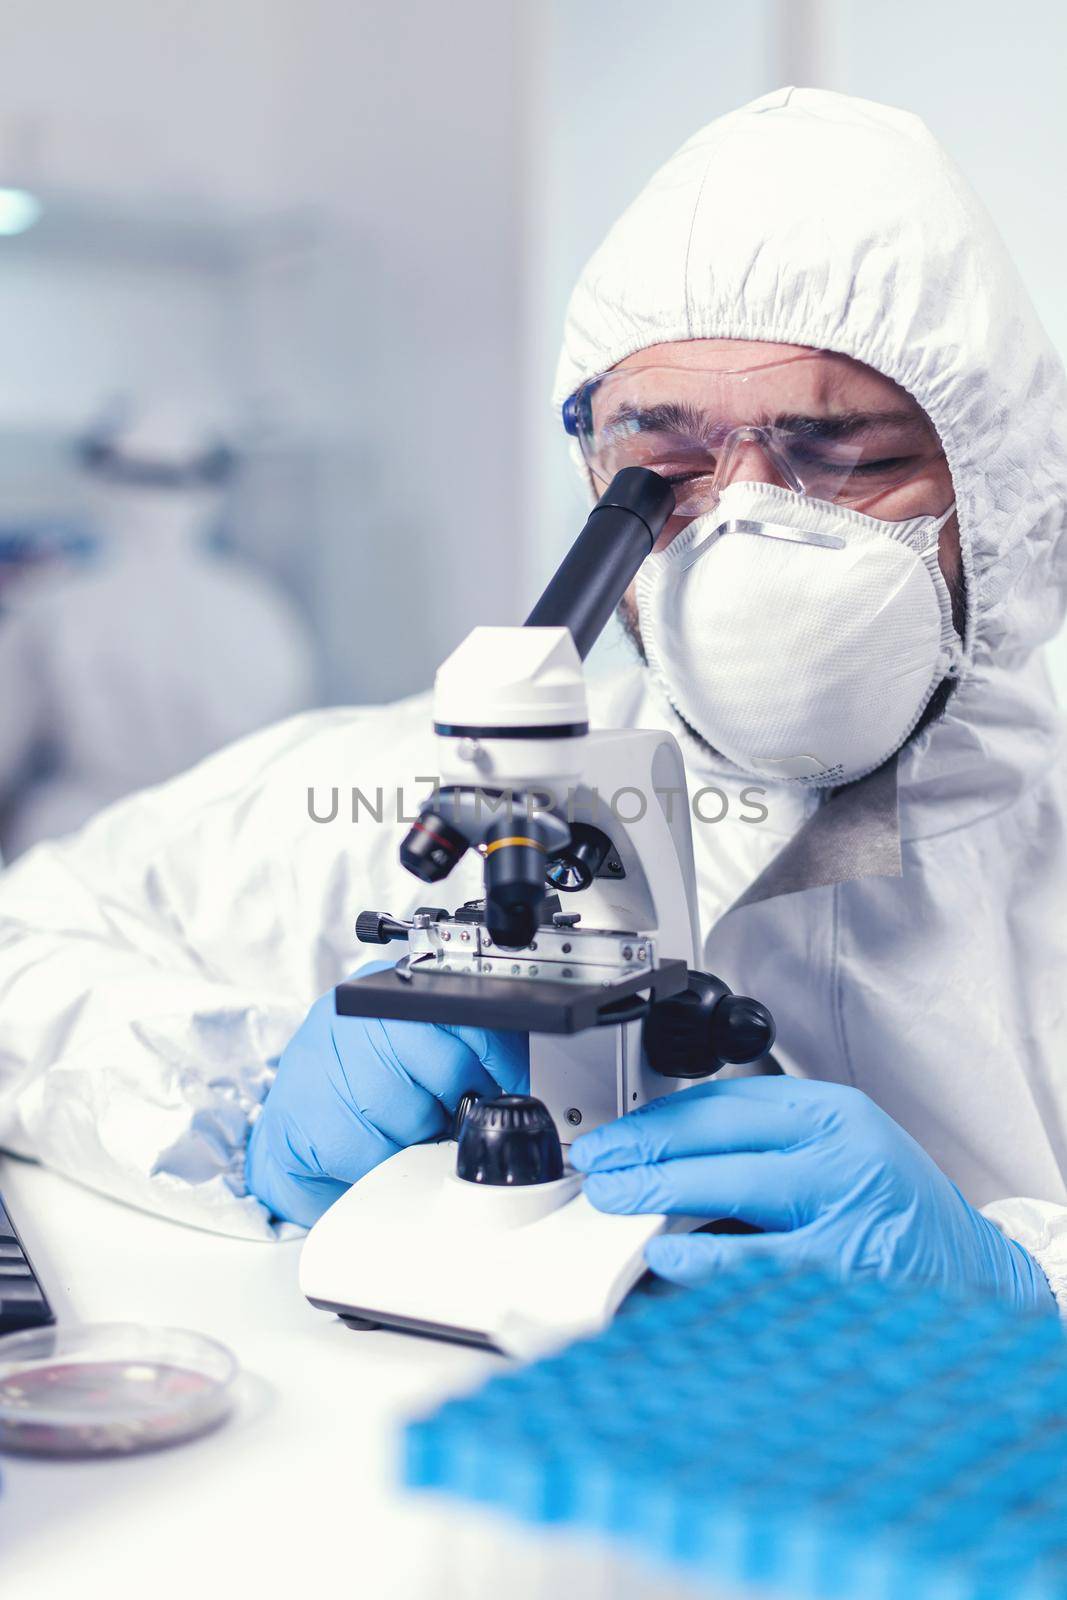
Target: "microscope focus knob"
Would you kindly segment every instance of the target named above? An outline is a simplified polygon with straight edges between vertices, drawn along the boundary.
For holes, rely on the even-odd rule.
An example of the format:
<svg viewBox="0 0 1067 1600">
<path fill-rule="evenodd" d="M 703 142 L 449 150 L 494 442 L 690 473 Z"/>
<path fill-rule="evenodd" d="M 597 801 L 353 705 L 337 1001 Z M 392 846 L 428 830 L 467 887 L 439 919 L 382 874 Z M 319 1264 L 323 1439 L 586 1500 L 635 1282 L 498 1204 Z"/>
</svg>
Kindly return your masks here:
<svg viewBox="0 0 1067 1600">
<path fill-rule="evenodd" d="M 458 1141 L 466 1117 L 470 1110 L 482 1098 L 475 1090 L 468 1090 L 461 1096 L 453 1116 L 451 1137 Z"/>
<path fill-rule="evenodd" d="M 652 1068 L 663 1075 L 676 1078 L 702 1078 L 717 1071 L 726 1064 L 748 1064 L 757 1061 L 771 1049 L 775 1038 L 775 1024 L 770 1012 L 761 1003 L 746 996 L 734 995 L 720 979 L 690 970 L 685 991 L 653 1004 L 645 1020 L 643 1034 L 644 1048 Z"/>
<path fill-rule="evenodd" d="M 713 1047 L 715 1054 L 725 1062 L 733 1064 L 751 1064 L 769 1052 L 775 1042 L 776 1030 L 774 1020 L 769 1010 L 761 1003 L 747 996 L 732 994 L 720 1000 L 713 1014 Z"/>
<path fill-rule="evenodd" d="M 551 1115 L 540 1100 L 527 1095 L 502 1095 L 494 1099 L 480 1099 L 469 1105 L 458 1131 L 456 1176 L 467 1181 L 494 1186 L 517 1186 L 553 1182 L 563 1177 L 563 1160 L 560 1139 Z"/>
<path fill-rule="evenodd" d="M 371 910 L 358 913 L 355 928 L 357 938 L 361 943 L 386 944 L 392 940 L 407 939 L 410 931 L 408 924 L 392 917 L 387 913 L 381 913 Z"/>
</svg>

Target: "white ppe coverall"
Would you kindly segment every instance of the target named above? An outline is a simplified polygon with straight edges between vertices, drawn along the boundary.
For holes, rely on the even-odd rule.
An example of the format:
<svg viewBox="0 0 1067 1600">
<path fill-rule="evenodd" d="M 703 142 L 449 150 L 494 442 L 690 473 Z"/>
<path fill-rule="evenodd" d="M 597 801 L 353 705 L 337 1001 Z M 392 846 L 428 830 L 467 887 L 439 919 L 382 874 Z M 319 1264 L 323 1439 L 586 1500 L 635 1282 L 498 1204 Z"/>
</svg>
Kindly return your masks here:
<svg viewBox="0 0 1067 1600">
<path fill-rule="evenodd" d="M 710 124 L 654 177 L 588 265 L 571 303 L 557 398 L 647 345 L 696 338 L 768 340 L 838 351 L 868 364 L 909 390 L 938 429 L 955 485 L 968 604 L 965 664 L 945 713 L 910 742 L 899 761 L 900 876 L 851 877 L 729 909 L 818 806 L 816 796 L 763 783 L 764 821 L 740 795 L 753 781 L 695 746 L 636 666 L 592 696 L 596 723 L 669 726 L 680 736 L 689 766 L 706 968 L 769 1004 L 779 1023 L 778 1053 L 789 1072 L 858 1085 L 918 1139 L 963 1192 L 1033 1253 L 1067 1303 L 1067 852 L 1062 731 L 1038 649 L 1061 624 L 1066 573 L 1067 419 L 1064 377 L 989 220 L 953 165 L 915 117 L 826 92 L 783 90 Z M 243 1186 L 243 1143 L 278 1056 L 314 999 L 366 956 L 351 930 L 362 907 L 408 914 L 428 892 L 397 865 L 397 846 L 435 768 L 429 701 L 423 697 L 394 707 L 308 714 L 242 741 L 174 781 L 113 806 L 70 842 L 39 847 L 0 878 L 0 1139 L 107 1193 L 188 1222 L 251 1237 L 270 1237 L 269 1218 Z M 464 861 L 445 886 L 448 905 L 479 892 L 480 862 Z"/>
</svg>

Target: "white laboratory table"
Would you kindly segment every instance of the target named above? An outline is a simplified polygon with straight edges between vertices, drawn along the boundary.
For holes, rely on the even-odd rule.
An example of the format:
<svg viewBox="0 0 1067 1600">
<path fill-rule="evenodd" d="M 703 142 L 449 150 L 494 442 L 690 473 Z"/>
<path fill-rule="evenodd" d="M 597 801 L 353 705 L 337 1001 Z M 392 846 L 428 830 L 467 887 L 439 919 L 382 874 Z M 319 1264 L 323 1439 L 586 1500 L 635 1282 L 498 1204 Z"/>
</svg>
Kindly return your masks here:
<svg viewBox="0 0 1067 1600">
<path fill-rule="evenodd" d="M 441 1537 L 440 1515 L 396 1488 L 395 1449 L 399 1423 L 445 1394 L 469 1388 L 501 1362 L 491 1354 L 398 1334 L 353 1332 L 303 1301 L 297 1286 L 298 1242 L 270 1245 L 236 1241 L 174 1224 L 111 1202 L 32 1164 L 0 1158 L 0 1188 L 60 1320 L 131 1321 L 193 1328 L 222 1340 L 235 1352 L 247 1376 L 236 1414 L 220 1431 L 192 1443 L 127 1459 L 65 1463 L 0 1456 L 0 1595 L 5 1600 L 163 1600 L 238 1595 L 254 1600 L 323 1595 L 385 1600 L 445 1600 L 434 1547 Z"/>
</svg>

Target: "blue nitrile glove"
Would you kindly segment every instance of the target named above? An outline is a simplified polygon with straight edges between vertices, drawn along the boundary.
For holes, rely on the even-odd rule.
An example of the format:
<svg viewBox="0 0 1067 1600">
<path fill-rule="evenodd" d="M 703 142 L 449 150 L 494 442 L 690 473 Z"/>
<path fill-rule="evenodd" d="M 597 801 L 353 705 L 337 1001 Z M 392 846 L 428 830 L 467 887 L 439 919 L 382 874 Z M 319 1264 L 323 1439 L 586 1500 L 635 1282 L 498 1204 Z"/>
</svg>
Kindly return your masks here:
<svg viewBox="0 0 1067 1600">
<path fill-rule="evenodd" d="M 846 1086 L 785 1076 L 711 1082 L 661 1099 L 578 1138 L 571 1147 L 572 1165 L 588 1175 L 584 1193 L 600 1210 L 623 1213 L 650 1212 L 742 1220 L 766 1232 L 748 1235 L 670 1235 L 651 1240 L 645 1253 L 653 1271 L 679 1284 L 694 1284 L 723 1268 L 752 1259 L 773 1259 L 786 1266 L 809 1266 L 838 1275 L 919 1281 L 988 1292 L 1022 1309 L 1053 1311 L 1055 1304 L 1046 1278 L 1027 1252 L 973 1208 L 914 1140 L 862 1092 Z"/>
<path fill-rule="evenodd" d="M 528 1079 L 528 1035 L 469 1027 L 336 1016 L 332 991 L 317 1001 L 281 1056 L 277 1075 L 251 1133 L 246 1160 L 247 1187 L 279 1218 L 310 1226 L 352 1183 L 400 1148 L 447 1135 L 454 1111 L 466 1090 L 493 1097 L 502 1092 L 525 1092 Z M 390 963 L 376 963 L 360 971 L 380 970 Z"/>
</svg>

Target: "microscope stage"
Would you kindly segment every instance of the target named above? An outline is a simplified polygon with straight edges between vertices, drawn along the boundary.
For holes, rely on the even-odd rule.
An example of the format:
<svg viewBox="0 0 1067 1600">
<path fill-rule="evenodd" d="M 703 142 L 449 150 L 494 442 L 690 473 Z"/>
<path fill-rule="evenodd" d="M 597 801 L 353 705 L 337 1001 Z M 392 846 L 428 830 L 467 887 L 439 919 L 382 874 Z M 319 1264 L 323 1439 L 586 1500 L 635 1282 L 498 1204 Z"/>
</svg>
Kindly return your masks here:
<svg viewBox="0 0 1067 1600">
<path fill-rule="evenodd" d="M 609 1008 L 646 990 L 657 1000 L 684 991 L 688 982 L 686 962 L 666 959 L 652 969 L 613 981 L 582 983 L 538 977 L 481 976 L 477 973 L 424 971 L 417 967 L 394 967 L 342 982 L 336 989 L 336 1008 L 339 1015 L 450 1023 L 540 1033 L 572 1034 L 614 1020 L 608 1013 Z"/>
</svg>

